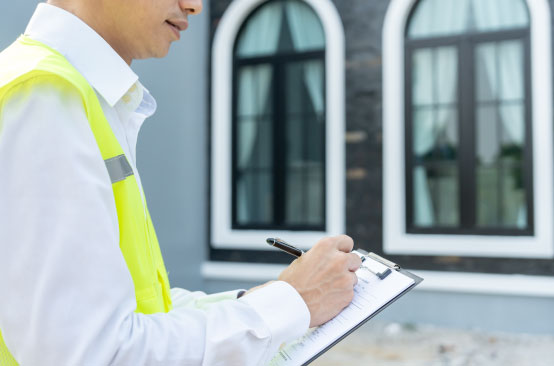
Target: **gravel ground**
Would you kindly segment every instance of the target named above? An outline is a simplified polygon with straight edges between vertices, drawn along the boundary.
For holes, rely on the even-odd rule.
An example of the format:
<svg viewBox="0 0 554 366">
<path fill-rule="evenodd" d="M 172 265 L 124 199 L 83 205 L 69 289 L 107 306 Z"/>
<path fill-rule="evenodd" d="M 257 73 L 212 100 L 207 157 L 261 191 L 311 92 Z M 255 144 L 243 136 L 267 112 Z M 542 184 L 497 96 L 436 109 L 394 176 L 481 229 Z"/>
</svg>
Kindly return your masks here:
<svg viewBox="0 0 554 366">
<path fill-rule="evenodd" d="M 382 324 L 369 322 L 337 345 L 310 365 L 317 366 L 363 365 L 374 366 L 554 366 L 554 335 L 530 335 L 449 329 L 425 325 Z"/>
</svg>

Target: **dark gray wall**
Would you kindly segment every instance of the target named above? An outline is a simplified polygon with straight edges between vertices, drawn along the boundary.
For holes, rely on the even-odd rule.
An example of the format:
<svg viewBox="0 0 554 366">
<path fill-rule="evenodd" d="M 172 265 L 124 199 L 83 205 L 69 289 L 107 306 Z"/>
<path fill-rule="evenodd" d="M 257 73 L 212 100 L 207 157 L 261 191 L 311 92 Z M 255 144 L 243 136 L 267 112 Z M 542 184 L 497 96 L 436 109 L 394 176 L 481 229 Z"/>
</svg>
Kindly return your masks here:
<svg viewBox="0 0 554 366">
<path fill-rule="evenodd" d="M 203 286 L 200 274 L 200 266 L 205 257 L 206 239 L 206 205 L 207 199 L 206 166 L 207 162 L 206 139 L 206 73 L 208 69 L 206 58 L 207 26 L 208 13 L 207 9 L 202 15 L 190 17 L 190 28 L 184 33 L 181 40 L 173 45 L 168 56 L 164 59 L 135 62 L 132 66 L 142 82 L 155 96 L 159 107 L 156 114 L 145 123 L 139 137 L 138 148 L 138 166 L 172 285 L 198 290 Z M 24 31 L 27 23 L 39 1 L 0 1 L 0 49 L 5 48 Z"/>
</svg>

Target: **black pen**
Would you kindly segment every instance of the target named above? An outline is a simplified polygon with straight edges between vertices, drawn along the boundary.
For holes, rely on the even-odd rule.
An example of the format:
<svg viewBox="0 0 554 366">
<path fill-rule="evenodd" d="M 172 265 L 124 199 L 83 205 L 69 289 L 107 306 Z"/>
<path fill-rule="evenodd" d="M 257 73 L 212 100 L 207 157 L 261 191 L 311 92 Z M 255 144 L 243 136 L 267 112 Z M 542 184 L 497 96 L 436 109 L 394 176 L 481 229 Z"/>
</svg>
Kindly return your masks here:
<svg viewBox="0 0 554 366">
<path fill-rule="evenodd" d="M 300 249 L 297 248 L 292 245 L 287 243 L 281 239 L 277 238 L 267 238 L 266 241 L 269 245 L 273 246 L 287 253 L 296 257 L 299 257 L 305 252 Z"/>
<path fill-rule="evenodd" d="M 267 238 L 266 241 L 269 245 L 273 246 L 287 253 L 296 257 L 300 257 L 304 252 L 304 251 L 278 238 Z M 361 257 L 362 261 L 360 268 L 363 268 L 367 270 L 371 273 L 375 275 L 382 280 L 388 276 L 391 272 L 390 268 L 386 268 L 386 270 L 381 272 L 376 272 L 371 269 L 365 265 L 363 263 L 367 259 L 365 255 Z"/>
</svg>

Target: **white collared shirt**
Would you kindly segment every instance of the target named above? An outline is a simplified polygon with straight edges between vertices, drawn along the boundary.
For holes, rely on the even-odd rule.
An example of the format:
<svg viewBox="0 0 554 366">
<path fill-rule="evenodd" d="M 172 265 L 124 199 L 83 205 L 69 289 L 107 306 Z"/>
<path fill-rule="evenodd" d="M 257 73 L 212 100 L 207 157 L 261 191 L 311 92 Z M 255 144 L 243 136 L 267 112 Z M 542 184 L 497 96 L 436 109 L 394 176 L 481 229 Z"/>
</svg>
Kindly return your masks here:
<svg viewBox="0 0 554 366">
<path fill-rule="evenodd" d="M 31 86 L 24 83 L 11 90 L 0 110 L 0 330 L 8 347 L 21 365 L 92 366 L 115 365 L 215 365 L 260 366 L 270 359 L 282 343 L 300 337 L 307 329 L 311 317 L 299 294 L 288 284 L 277 281 L 236 301 L 236 292 L 211 295 L 172 288 L 174 309 L 166 314 L 147 315 L 135 313 L 136 304 L 132 279 L 119 247 L 118 225 L 111 184 L 78 94 L 55 86 L 44 79 Z M 139 183 L 135 154 L 137 137 L 142 122 L 156 110 L 156 102 L 129 67 L 98 34 L 75 16 L 57 7 L 43 3 L 38 5 L 25 34 L 55 49 L 67 58 L 94 88 L 108 121 L 130 162 Z"/>
</svg>

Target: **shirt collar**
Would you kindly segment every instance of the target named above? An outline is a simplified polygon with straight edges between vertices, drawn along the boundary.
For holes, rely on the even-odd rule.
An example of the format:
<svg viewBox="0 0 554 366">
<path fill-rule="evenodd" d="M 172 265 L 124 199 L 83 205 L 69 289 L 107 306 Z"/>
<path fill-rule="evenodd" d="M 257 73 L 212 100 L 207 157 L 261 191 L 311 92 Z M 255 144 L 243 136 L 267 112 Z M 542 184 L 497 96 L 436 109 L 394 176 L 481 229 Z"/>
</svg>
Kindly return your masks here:
<svg viewBox="0 0 554 366">
<path fill-rule="evenodd" d="M 35 40 L 45 44 L 62 54 L 87 80 L 91 85 L 106 101 L 112 107 L 137 83 L 138 77 L 127 64 L 104 39 L 84 22 L 73 14 L 58 7 L 41 2 L 37 7 L 25 31 L 25 35 Z"/>
<path fill-rule="evenodd" d="M 133 113 L 141 114 L 143 118 L 147 118 L 154 114 L 157 108 L 157 104 L 155 100 L 148 90 L 138 81 L 137 81 L 117 103 L 115 107 L 118 111 L 126 114 Z"/>
</svg>

